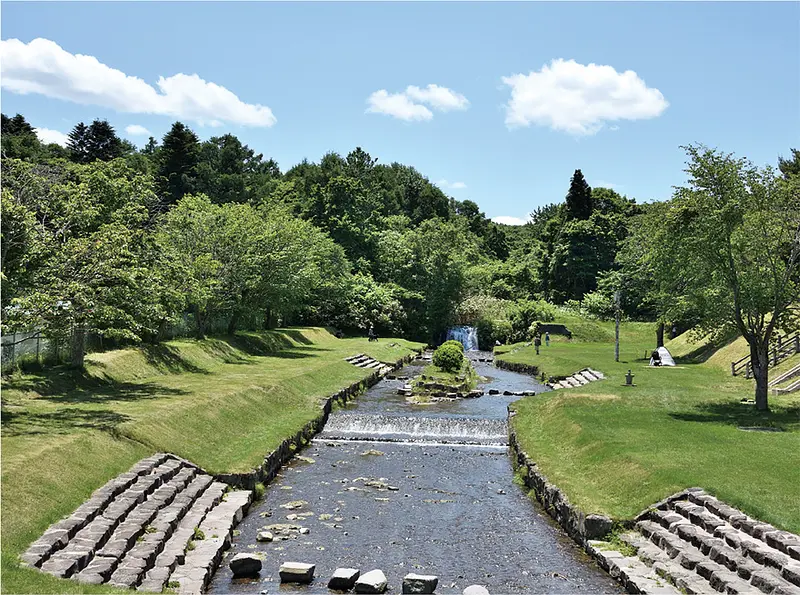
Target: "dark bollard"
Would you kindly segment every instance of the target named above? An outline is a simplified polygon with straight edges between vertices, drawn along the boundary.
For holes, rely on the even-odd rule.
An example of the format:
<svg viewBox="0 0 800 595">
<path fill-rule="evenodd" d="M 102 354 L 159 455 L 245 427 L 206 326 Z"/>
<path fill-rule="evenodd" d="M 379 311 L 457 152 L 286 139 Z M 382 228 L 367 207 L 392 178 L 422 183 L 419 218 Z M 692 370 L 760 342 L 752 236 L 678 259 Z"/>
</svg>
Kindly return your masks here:
<svg viewBox="0 0 800 595">
<path fill-rule="evenodd" d="M 626 386 L 633 386 L 633 380 L 634 376 L 631 371 L 630 368 L 625 376 Z"/>
</svg>

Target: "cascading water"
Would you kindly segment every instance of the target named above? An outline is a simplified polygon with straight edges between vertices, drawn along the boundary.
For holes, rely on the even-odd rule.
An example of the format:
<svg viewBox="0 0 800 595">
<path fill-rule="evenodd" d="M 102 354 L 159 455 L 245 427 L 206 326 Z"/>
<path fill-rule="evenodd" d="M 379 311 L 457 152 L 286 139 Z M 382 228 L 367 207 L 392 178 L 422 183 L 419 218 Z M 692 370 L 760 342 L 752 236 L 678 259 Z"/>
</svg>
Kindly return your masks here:
<svg viewBox="0 0 800 595">
<path fill-rule="evenodd" d="M 461 342 L 464 347 L 465 351 L 476 351 L 479 349 L 478 342 L 478 337 L 477 328 L 470 326 L 457 326 L 449 329 L 447 335 L 447 340 L 455 340 Z"/>
<path fill-rule="evenodd" d="M 507 445 L 507 425 L 506 420 L 458 417 L 421 417 L 349 414 L 331 415 L 323 431 L 320 435 L 321 439 L 371 440 L 395 442 L 400 441 L 418 442 L 425 441 L 450 444 Z"/>
</svg>

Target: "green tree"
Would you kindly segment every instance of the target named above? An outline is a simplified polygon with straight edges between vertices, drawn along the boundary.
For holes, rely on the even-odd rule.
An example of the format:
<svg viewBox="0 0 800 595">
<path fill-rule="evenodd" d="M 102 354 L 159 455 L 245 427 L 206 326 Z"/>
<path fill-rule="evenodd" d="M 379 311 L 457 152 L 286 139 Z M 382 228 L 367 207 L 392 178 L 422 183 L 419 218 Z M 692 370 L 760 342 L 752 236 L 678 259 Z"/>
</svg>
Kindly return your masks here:
<svg viewBox="0 0 800 595">
<path fill-rule="evenodd" d="M 566 214 L 568 219 L 573 219 L 584 220 L 589 218 L 593 211 L 592 191 L 585 179 L 580 169 L 576 169 L 571 179 L 570 188 L 566 197 Z"/>
<path fill-rule="evenodd" d="M 800 150 L 792 148 L 791 153 L 792 155 L 790 159 L 784 159 L 779 157 L 778 167 L 784 178 L 788 180 L 792 176 L 800 176 Z"/>
<path fill-rule="evenodd" d="M 168 208 L 176 203 L 185 195 L 194 191 L 196 180 L 200 145 L 197 135 L 190 129 L 180 122 L 175 122 L 162 141 L 162 145 L 158 154 L 158 188 L 164 209 Z"/>
<path fill-rule="evenodd" d="M 768 375 L 770 342 L 776 331 L 789 324 L 800 295 L 800 180 L 794 175 L 783 181 L 771 167 L 758 168 L 746 160 L 698 145 L 685 147 L 688 157 L 688 185 L 677 188 L 669 204 L 661 227 L 652 226 L 660 233 L 652 238 L 650 259 L 657 284 L 673 300 L 665 304 L 668 314 L 672 304 L 690 303 L 699 315 L 701 329 L 720 332 L 733 327 L 749 344 L 754 377 L 756 406 L 760 410 L 768 410 Z"/>
</svg>

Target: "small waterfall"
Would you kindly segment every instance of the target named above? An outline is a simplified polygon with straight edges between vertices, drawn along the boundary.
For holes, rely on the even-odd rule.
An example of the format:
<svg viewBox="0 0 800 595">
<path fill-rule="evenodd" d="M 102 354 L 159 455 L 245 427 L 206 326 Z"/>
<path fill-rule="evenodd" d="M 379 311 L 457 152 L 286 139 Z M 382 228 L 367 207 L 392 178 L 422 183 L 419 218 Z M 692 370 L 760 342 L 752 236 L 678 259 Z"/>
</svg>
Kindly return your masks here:
<svg viewBox="0 0 800 595">
<path fill-rule="evenodd" d="M 505 420 L 492 419 L 444 417 L 413 417 L 378 415 L 344 414 L 330 417 L 320 437 L 330 439 L 373 440 L 395 442 L 432 442 L 452 444 L 507 445 L 507 424 Z"/>
<path fill-rule="evenodd" d="M 460 342 L 464 347 L 465 351 L 475 351 L 479 350 L 477 328 L 470 326 L 457 326 L 449 329 L 447 335 L 447 340 L 455 340 Z"/>
</svg>

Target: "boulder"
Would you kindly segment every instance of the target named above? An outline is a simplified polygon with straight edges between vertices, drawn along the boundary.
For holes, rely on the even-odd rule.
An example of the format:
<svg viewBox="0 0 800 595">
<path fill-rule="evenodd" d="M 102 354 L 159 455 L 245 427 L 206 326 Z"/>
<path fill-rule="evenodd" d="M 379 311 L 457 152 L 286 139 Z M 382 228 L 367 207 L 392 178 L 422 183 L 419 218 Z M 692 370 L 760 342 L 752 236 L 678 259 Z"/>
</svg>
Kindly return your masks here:
<svg viewBox="0 0 800 595">
<path fill-rule="evenodd" d="M 331 589 L 347 591 L 353 588 L 360 575 L 360 571 L 358 569 L 346 568 L 337 568 L 328 583 L 328 588 Z"/>
<path fill-rule="evenodd" d="M 467 587 L 463 590 L 462 595 L 490 595 L 488 590 L 484 586 L 480 585 L 472 585 Z"/>
<path fill-rule="evenodd" d="M 613 524 L 612 520 L 608 516 L 593 514 L 586 515 L 584 522 L 584 535 L 587 540 L 598 540 L 604 538 L 607 534 L 611 532 Z"/>
<path fill-rule="evenodd" d="M 273 541 L 274 537 L 272 533 L 268 531 L 260 531 L 257 535 L 256 541 L 261 542 L 269 542 Z"/>
<path fill-rule="evenodd" d="M 313 579 L 315 569 L 315 565 L 295 562 L 284 562 L 280 567 L 279 572 L 280 578 L 282 583 L 310 583 Z"/>
<path fill-rule="evenodd" d="M 380 594 L 385 592 L 388 582 L 384 573 L 380 570 L 375 569 L 360 576 L 355 584 L 355 593 L 376 594 Z"/>
<path fill-rule="evenodd" d="M 489 395 L 499 395 L 500 393 L 501 392 L 497 389 L 490 389 L 488 392 Z"/>
<path fill-rule="evenodd" d="M 433 594 L 438 584 L 438 577 L 431 575 L 421 575 L 410 573 L 405 576 L 403 580 L 402 591 L 405 594 Z"/>
<path fill-rule="evenodd" d="M 229 566 L 233 574 L 234 578 L 243 577 L 251 577 L 257 575 L 260 571 L 262 567 L 262 563 L 260 558 L 253 554 L 247 553 L 239 553 L 232 558 L 229 563 Z"/>
<path fill-rule="evenodd" d="M 503 390 L 503 395 L 506 396 L 513 396 L 514 394 L 512 391 L 506 390 L 504 392 Z"/>
<path fill-rule="evenodd" d="M 532 390 L 525 390 L 527 391 L 523 391 L 523 395 L 526 396 L 535 396 L 536 394 L 536 392 Z"/>
<path fill-rule="evenodd" d="M 475 389 L 468 392 L 470 393 L 466 394 L 467 398 L 474 398 L 478 397 L 483 396 L 484 392 L 479 389 Z"/>
</svg>

